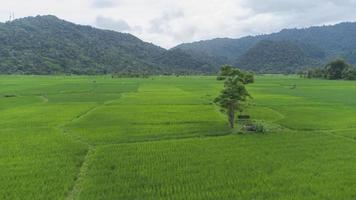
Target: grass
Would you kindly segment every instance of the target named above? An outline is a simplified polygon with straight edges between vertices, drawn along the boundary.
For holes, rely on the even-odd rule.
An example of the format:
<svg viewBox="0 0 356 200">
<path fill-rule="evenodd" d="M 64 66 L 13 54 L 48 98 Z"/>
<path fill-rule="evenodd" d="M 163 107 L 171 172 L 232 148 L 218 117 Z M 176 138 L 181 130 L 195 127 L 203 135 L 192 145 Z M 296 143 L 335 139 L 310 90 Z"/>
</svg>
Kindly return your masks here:
<svg viewBox="0 0 356 200">
<path fill-rule="evenodd" d="M 234 134 L 228 128 L 226 118 L 212 102 L 223 85 L 213 77 L 154 77 L 146 79 L 113 79 L 108 76 L 0 76 L 0 199 L 198 199 L 355 199 L 356 173 L 355 143 L 356 135 L 356 83 L 347 81 L 306 80 L 291 76 L 277 76 L 268 75 L 257 77 L 256 83 L 248 87 L 254 99 L 252 107 L 246 112 L 268 127 L 268 134 Z"/>
<path fill-rule="evenodd" d="M 221 199 L 351 199 L 355 197 L 356 193 L 353 189 L 356 185 L 355 163 L 356 159 L 353 155 L 356 151 L 354 142 L 319 133 L 299 133 L 242 136 L 228 136 L 216 138 L 192 139 L 143 143 L 107 146 L 99 147 L 87 172 L 87 177 L 83 183 L 83 190 L 79 195 L 79 199 Z"/>
</svg>

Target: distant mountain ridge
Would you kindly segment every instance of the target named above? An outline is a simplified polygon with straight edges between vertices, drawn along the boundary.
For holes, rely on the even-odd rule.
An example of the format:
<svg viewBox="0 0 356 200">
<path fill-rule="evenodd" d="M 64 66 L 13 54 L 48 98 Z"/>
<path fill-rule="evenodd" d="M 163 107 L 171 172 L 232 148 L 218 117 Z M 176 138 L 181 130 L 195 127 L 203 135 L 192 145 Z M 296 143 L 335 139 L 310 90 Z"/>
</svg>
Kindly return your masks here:
<svg viewBox="0 0 356 200">
<path fill-rule="evenodd" d="M 222 38 L 183 44 L 168 50 L 150 43 L 145 42 L 130 34 L 98 29 L 88 26 L 84 26 L 65 21 L 51 15 L 28 17 L 0 24 L 0 74 L 102 74 L 115 73 L 126 74 L 208 74 L 217 73 L 221 64 L 231 64 L 243 69 L 263 73 L 293 73 L 303 69 L 321 65 L 334 58 L 340 57 L 351 63 L 356 64 L 356 23 L 345 23 L 329 26 L 314 27 L 302 29 L 286 29 L 276 33 L 265 35 L 243 37 L 238 39 Z"/>
<path fill-rule="evenodd" d="M 175 49 L 181 49 L 193 55 L 205 55 L 208 59 L 215 58 L 221 64 L 231 64 L 243 68 L 253 70 L 259 72 L 272 72 L 276 73 L 296 71 L 305 68 L 311 67 L 325 63 L 330 60 L 337 57 L 345 58 L 349 62 L 356 64 L 356 23 L 347 22 L 329 26 L 324 26 L 299 29 L 285 29 L 277 33 L 255 36 L 250 36 L 237 39 L 221 38 L 178 45 Z M 298 66 L 291 66 L 288 59 L 285 63 L 280 59 L 278 66 L 274 67 L 275 62 L 268 62 L 272 60 L 263 57 L 267 54 L 257 54 L 257 52 L 267 52 L 263 50 L 266 46 L 259 43 L 265 41 L 284 42 L 284 49 L 289 49 L 291 53 L 293 50 L 288 48 L 299 46 L 297 47 L 303 52 L 295 62 Z M 262 63 L 257 63 L 253 60 L 266 60 Z M 251 48 L 255 54 L 251 54 Z M 277 45 L 281 48 L 281 44 Z M 263 48 L 260 50 L 256 49 Z"/>
<path fill-rule="evenodd" d="M 153 44 L 145 42 L 130 34 L 98 29 L 88 26 L 79 25 L 59 19 L 54 16 L 48 15 L 44 16 L 28 17 L 0 24 L 0 73 L 49 74 L 61 73 L 76 74 L 94 74 L 117 73 L 138 73 L 155 74 L 172 73 L 188 71 L 192 73 L 200 73 L 206 63 L 198 61 L 183 51 L 179 51 L 179 62 L 174 60 L 176 56 L 171 54 L 177 50 L 167 50 Z M 204 68 L 204 71 L 212 72 L 212 68 Z"/>
</svg>

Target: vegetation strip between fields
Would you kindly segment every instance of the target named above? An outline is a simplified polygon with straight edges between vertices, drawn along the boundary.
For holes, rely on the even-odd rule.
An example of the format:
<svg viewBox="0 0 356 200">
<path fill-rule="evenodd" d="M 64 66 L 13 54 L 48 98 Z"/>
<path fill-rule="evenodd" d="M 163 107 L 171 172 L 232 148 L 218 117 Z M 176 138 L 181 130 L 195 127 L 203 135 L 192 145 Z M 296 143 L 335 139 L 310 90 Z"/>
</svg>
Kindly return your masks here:
<svg viewBox="0 0 356 200">
<path fill-rule="evenodd" d="M 339 138 L 350 141 L 355 142 L 356 142 L 356 139 L 354 138 L 342 135 L 338 135 L 333 133 L 333 131 L 323 131 L 323 133 L 325 133 L 334 137 Z M 355 130 L 356 130 L 356 129 L 352 129 Z"/>
<path fill-rule="evenodd" d="M 76 180 L 73 185 L 73 186 L 69 192 L 67 198 L 66 196 L 66 200 L 72 200 L 77 199 L 77 198 L 81 191 L 81 184 L 83 181 L 87 173 L 88 167 L 90 164 L 91 158 L 94 156 L 96 148 L 94 146 L 90 146 L 88 149 L 86 156 L 85 156 L 83 161 L 79 170 L 79 172 L 75 179 Z"/>
<path fill-rule="evenodd" d="M 87 142 L 82 140 L 82 138 L 78 137 L 74 137 L 71 133 L 70 135 L 65 127 L 65 126 L 71 123 L 84 117 L 100 107 L 103 104 L 99 104 L 91 108 L 74 118 L 68 122 L 60 126 L 59 128 L 64 135 L 68 136 L 73 140 L 80 143 L 84 144 L 88 146 L 88 149 L 83 161 L 80 166 L 79 171 L 76 177 L 75 178 L 75 182 L 73 183 L 73 187 L 69 190 L 68 195 L 66 198 L 68 200 L 72 200 L 77 199 L 76 197 L 78 196 L 81 190 L 81 186 L 80 185 L 83 180 L 85 176 L 90 162 L 90 158 L 92 157 L 95 152 L 95 146 L 92 145 Z"/>
</svg>

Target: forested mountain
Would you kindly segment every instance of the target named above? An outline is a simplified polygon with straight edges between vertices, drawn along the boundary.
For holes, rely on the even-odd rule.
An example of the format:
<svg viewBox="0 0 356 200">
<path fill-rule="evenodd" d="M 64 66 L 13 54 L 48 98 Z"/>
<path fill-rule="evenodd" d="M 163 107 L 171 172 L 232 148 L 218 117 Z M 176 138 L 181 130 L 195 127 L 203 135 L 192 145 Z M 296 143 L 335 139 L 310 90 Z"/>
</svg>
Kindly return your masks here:
<svg viewBox="0 0 356 200">
<path fill-rule="evenodd" d="M 98 29 L 88 26 L 77 25 L 49 15 L 18 19 L 10 22 L 0 23 L 0 73 L 37 74 L 53 74 L 57 73 L 78 74 L 132 73 L 137 74 L 167 74 L 178 73 L 183 74 L 212 73 L 217 72 L 220 65 L 225 64 L 232 64 L 244 69 L 258 72 L 279 73 L 295 72 L 303 68 L 318 66 L 336 57 L 342 57 L 352 64 L 356 64 L 356 23 L 343 23 L 332 26 L 313 27 L 304 29 L 287 29 L 277 33 L 267 35 L 253 36 L 236 39 L 223 38 L 180 45 L 169 50 L 160 47 L 150 43 L 145 42 L 130 34 Z"/>
<path fill-rule="evenodd" d="M 304 66 L 314 66 L 320 63 L 324 63 L 336 57 L 341 57 L 354 64 L 356 63 L 356 23 L 342 23 L 337 25 L 329 26 L 314 27 L 302 29 L 285 29 L 280 32 L 267 35 L 251 36 L 238 39 L 230 39 L 226 38 L 203 41 L 179 45 L 174 49 L 181 49 L 193 55 L 206 55 L 206 57 L 214 57 L 221 64 L 230 64 L 237 65 L 242 68 L 261 71 L 278 72 L 288 72 L 298 70 L 294 68 L 300 64 Z M 293 44 L 295 51 L 297 46 L 300 51 L 297 57 L 303 57 L 291 66 L 290 61 L 294 59 L 283 59 L 276 65 L 275 60 L 271 58 L 269 59 L 265 58 L 267 51 L 262 48 L 267 48 L 275 53 L 279 50 L 273 50 L 270 45 L 264 45 L 258 42 L 265 40 L 283 42 L 274 44 L 281 49 L 281 45 L 288 45 L 282 48 L 289 49 Z"/>
<path fill-rule="evenodd" d="M 64 73 L 85 74 L 124 73 L 152 73 L 159 74 L 167 72 L 172 73 L 179 71 L 186 71 L 201 72 L 200 70 L 206 64 L 193 58 L 188 54 L 182 51 L 167 51 L 167 50 L 149 43 L 144 42 L 132 35 L 78 25 L 59 19 L 54 16 L 38 16 L 36 17 L 29 17 L 0 24 L 0 73 L 9 73 L 42 74 Z M 178 52 L 178 55 L 174 55 L 174 52 Z M 210 67 L 207 71 L 212 70 Z"/>
<path fill-rule="evenodd" d="M 172 49 L 165 52 L 160 56 L 156 57 L 155 61 L 159 66 L 163 66 L 162 71 L 168 73 L 191 74 L 199 73 L 208 74 L 206 73 L 217 72 L 220 67 L 217 63 L 216 65 L 212 64 L 212 61 L 202 59 L 198 56 L 194 56 L 189 53 L 184 51 L 180 49 Z M 184 67 L 184 66 L 188 66 L 189 67 Z"/>
<path fill-rule="evenodd" d="M 242 66 L 241 69 L 249 70 L 261 73 L 268 73 L 281 72 L 292 73 L 298 70 L 305 68 L 309 65 L 315 66 L 318 62 L 311 57 L 311 56 L 307 54 L 297 45 L 291 42 L 285 41 L 280 41 L 262 40 L 243 54 L 237 62 L 237 66 Z"/>
<path fill-rule="evenodd" d="M 190 53 L 193 55 L 199 56 L 206 59 L 210 58 L 214 58 L 219 64 L 228 64 L 226 63 L 233 64 L 237 58 L 247 52 L 247 50 L 260 41 L 253 37 L 244 37 L 246 38 L 239 39 L 219 38 L 211 40 L 194 42 L 192 43 L 187 43 L 179 45 L 172 49 L 180 49 Z"/>
</svg>

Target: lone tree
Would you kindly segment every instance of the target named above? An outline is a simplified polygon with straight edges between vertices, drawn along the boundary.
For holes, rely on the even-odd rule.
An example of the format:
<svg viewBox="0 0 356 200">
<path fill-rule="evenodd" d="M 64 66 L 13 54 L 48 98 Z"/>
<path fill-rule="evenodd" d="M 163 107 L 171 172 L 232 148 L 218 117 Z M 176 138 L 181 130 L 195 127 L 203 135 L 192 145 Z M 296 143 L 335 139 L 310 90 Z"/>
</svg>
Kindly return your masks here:
<svg viewBox="0 0 356 200">
<path fill-rule="evenodd" d="M 248 92 L 245 86 L 247 84 L 254 83 L 254 78 L 253 74 L 248 72 L 244 72 L 238 69 L 228 65 L 225 65 L 220 68 L 221 70 L 217 80 L 224 81 L 224 87 L 219 96 L 213 101 L 217 104 L 227 113 L 229 122 L 230 128 L 234 128 L 235 122 L 235 115 L 236 111 L 242 112 L 246 106 L 246 102 L 248 98 L 252 98 Z"/>
</svg>

